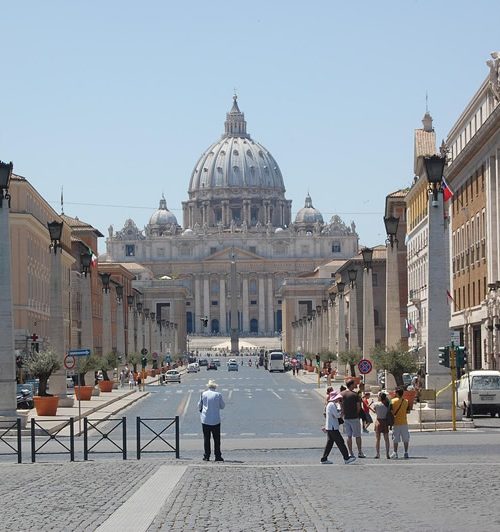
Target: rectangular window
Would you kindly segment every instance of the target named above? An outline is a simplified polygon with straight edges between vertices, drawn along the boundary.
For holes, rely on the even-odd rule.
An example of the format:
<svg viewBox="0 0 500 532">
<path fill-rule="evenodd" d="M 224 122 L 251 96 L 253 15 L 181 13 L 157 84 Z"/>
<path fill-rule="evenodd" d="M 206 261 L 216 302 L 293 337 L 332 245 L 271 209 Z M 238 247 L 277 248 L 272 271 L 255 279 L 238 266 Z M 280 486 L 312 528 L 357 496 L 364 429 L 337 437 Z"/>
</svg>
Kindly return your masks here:
<svg viewBox="0 0 500 532">
<path fill-rule="evenodd" d="M 214 300 L 212 302 L 211 300 L 211 305 L 214 306 L 218 306 L 218 301 Z"/>
<path fill-rule="evenodd" d="M 257 305 L 257 301 L 255 300 L 251 300 L 250 303 L 250 305 Z"/>
<path fill-rule="evenodd" d="M 216 253 L 217 249 L 216 247 L 210 247 L 210 254 L 212 255 Z"/>
<path fill-rule="evenodd" d="M 332 253 L 340 253 L 341 251 L 341 246 L 340 242 L 333 242 L 332 245 Z"/>
<path fill-rule="evenodd" d="M 127 257 L 130 257 L 135 256 L 135 245 L 126 245 L 125 248 L 125 253 Z"/>
<path fill-rule="evenodd" d="M 250 246 L 249 249 L 250 252 L 254 254 L 256 254 L 256 246 Z"/>
</svg>

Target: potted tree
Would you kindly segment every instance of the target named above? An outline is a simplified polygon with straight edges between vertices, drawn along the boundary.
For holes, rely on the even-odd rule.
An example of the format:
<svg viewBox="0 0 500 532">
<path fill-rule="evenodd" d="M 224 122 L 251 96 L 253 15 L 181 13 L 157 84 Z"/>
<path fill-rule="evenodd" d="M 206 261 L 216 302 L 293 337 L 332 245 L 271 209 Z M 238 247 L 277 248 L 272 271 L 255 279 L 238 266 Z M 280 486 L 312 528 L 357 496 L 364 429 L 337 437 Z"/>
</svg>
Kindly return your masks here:
<svg viewBox="0 0 500 532">
<path fill-rule="evenodd" d="M 38 416 L 52 416 L 56 415 L 59 400 L 59 396 L 53 396 L 47 392 L 48 382 L 50 377 L 53 373 L 61 368 L 61 363 L 57 354 L 51 348 L 47 348 L 37 352 L 32 353 L 25 361 L 24 366 L 28 373 L 39 380 L 38 391 L 38 395 L 34 396 L 34 405 Z"/>
<path fill-rule="evenodd" d="M 418 362 L 414 355 L 407 350 L 403 345 L 391 348 L 378 348 L 373 355 L 373 359 L 377 367 L 386 371 L 393 375 L 397 386 L 404 387 L 403 374 L 408 373 L 416 372 L 418 368 Z M 404 390 L 404 398 L 408 400 L 410 410 L 413 406 L 416 390 Z"/>
<path fill-rule="evenodd" d="M 345 378 L 346 381 L 350 380 L 354 380 L 357 385 L 359 385 L 361 381 L 360 377 L 356 375 L 356 367 L 359 362 L 362 358 L 362 354 L 356 351 L 351 351 L 347 350 L 339 353 L 338 356 L 339 361 L 346 366 L 349 366 L 350 375 L 346 375 Z"/>
<path fill-rule="evenodd" d="M 102 372 L 103 378 L 99 383 L 99 388 L 101 392 L 111 392 L 113 388 L 114 382 L 110 378 L 107 371 L 110 371 L 117 367 L 118 361 L 117 354 L 111 352 L 99 358 L 98 357 L 99 364 L 99 368 Z"/>
<path fill-rule="evenodd" d="M 95 371 L 98 367 L 98 359 L 93 355 L 86 357 L 79 357 L 77 369 L 78 373 L 77 375 L 78 379 L 76 384 L 74 388 L 75 396 L 78 400 L 91 400 L 93 389 L 94 391 L 94 385 L 86 385 L 85 378 L 86 373 Z M 80 361 L 80 358 L 84 358 L 83 362 Z"/>
</svg>

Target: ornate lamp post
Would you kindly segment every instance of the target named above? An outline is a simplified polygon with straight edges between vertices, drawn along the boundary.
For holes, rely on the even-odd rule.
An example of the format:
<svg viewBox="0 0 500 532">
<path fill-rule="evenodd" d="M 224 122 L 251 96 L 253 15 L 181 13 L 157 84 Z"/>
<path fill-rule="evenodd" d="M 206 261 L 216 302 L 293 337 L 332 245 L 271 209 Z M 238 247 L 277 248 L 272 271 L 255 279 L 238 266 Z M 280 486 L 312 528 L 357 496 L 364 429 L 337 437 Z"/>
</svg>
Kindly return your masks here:
<svg viewBox="0 0 500 532">
<path fill-rule="evenodd" d="M 384 216 L 384 222 L 387 234 L 386 245 L 386 315 L 385 344 L 388 348 L 397 346 L 401 340 L 401 333 L 402 327 L 399 294 L 398 251 L 398 241 L 396 237 L 399 222 L 399 218 L 392 216 Z"/>
<path fill-rule="evenodd" d="M 136 352 L 136 335 L 134 313 L 134 301 L 135 299 L 133 295 L 127 295 L 127 307 L 128 305 L 127 314 L 127 333 L 128 338 L 127 347 L 127 361 L 129 355 Z"/>
<path fill-rule="evenodd" d="M 374 307 L 373 302 L 372 266 L 373 249 L 366 247 L 361 250 L 364 265 L 363 280 L 363 344 L 362 346 L 363 358 L 370 358 L 371 353 L 375 345 Z M 366 376 L 372 382 L 376 383 L 376 375 L 374 370 Z"/>
<path fill-rule="evenodd" d="M 355 350 L 359 349 L 358 325 L 357 302 L 357 287 L 356 283 L 357 275 L 357 269 L 353 268 L 347 270 L 350 288 L 349 313 L 348 320 L 349 318 L 349 350 Z"/>
<path fill-rule="evenodd" d="M 438 155 L 431 155 L 433 156 L 424 157 L 424 163 L 429 185 L 429 192 L 432 193 L 433 199 L 433 206 L 437 207 L 438 199 L 438 193 L 442 188 L 442 182 L 443 174 L 446 162 L 446 156 Z"/>
<path fill-rule="evenodd" d="M 144 347 L 144 343 L 143 322 L 143 317 L 142 312 L 143 306 L 142 302 L 136 302 L 137 318 L 137 352 L 140 353 Z"/>
<path fill-rule="evenodd" d="M 111 273 L 100 273 L 102 284 L 102 288 L 103 296 L 102 300 L 103 314 L 102 325 L 103 329 L 102 342 L 102 356 L 105 356 L 112 351 L 111 324 L 111 312 L 110 289 L 110 285 Z"/>
<path fill-rule="evenodd" d="M 16 371 L 14 351 L 14 330 L 12 304 L 11 253 L 9 215 L 10 201 L 9 188 L 13 167 L 12 162 L 7 164 L 0 161 L 0 291 L 1 295 L 0 304 L 0 417 L 12 418 L 16 417 Z"/>
<path fill-rule="evenodd" d="M 116 345 L 117 353 L 119 360 L 124 361 L 125 356 L 126 352 L 125 345 L 125 336 L 124 317 L 123 294 L 123 285 L 115 285 L 116 299 L 117 303 L 116 316 Z"/>
<path fill-rule="evenodd" d="M 46 224 L 48 229 L 51 242 L 49 246 L 49 251 L 51 255 L 50 288 L 50 303 L 49 334 L 50 344 L 59 358 L 61 365 L 61 369 L 53 373 L 50 380 L 50 393 L 59 397 L 59 406 L 69 407 L 73 406 L 73 398 L 69 398 L 67 395 L 66 372 L 63 365 L 66 349 L 64 319 L 64 311 L 63 294 L 67 293 L 67 287 L 63 287 L 62 247 L 61 242 L 63 226 L 63 222 L 55 220 Z"/>
</svg>

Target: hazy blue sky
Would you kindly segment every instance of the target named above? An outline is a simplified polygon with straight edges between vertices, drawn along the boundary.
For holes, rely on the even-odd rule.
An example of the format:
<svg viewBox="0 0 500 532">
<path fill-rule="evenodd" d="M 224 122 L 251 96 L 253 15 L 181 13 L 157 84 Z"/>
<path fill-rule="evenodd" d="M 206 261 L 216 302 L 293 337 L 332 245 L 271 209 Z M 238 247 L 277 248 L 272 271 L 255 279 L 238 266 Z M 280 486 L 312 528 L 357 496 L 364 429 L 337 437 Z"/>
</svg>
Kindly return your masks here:
<svg viewBox="0 0 500 532">
<path fill-rule="evenodd" d="M 302 207 L 308 190 L 326 220 L 337 212 L 347 223 L 355 220 L 362 244 L 374 245 L 386 239 L 382 220 L 386 194 L 410 184 L 413 176 L 413 131 L 421 126 L 427 93 L 439 144 L 489 72 L 485 63 L 491 51 L 500 50 L 500 1 L 462 0 L 327 1 L 259 0 L 244 2 L 218 0 L 185 2 L 108 0 L 22 1 L 0 0 L 1 39 L 0 50 L 0 159 L 14 162 L 15 172 L 26 177 L 59 212 L 60 190 L 64 185 L 65 213 L 89 222 L 106 234 L 110 223 L 118 230 L 130 216 L 142 229 L 165 193 L 167 204 L 182 225 L 181 201 L 186 200 L 190 175 L 200 154 L 223 133 L 225 114 L 230 108 L 235 87 L 250 135 L 265 146 L 277 160 L 284 176 L 287 198 L 293 200 L 293 215 Z"/>
</svg>

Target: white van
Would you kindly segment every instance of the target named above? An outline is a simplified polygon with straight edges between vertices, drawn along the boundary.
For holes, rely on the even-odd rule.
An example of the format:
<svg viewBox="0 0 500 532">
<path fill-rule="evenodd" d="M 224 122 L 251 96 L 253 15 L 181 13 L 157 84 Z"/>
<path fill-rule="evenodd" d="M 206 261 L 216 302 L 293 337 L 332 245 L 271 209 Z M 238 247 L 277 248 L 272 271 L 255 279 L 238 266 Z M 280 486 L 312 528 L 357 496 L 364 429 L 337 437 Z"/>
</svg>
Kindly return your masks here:
<svg viewBox="0 0 500 532">
<path fill-rule="evenodd" d="M 268 368 L 269 372 L 277 371 L 284 372 L 285 370 L 285 357 L 283 352 L 275 351 L 271 351 L 268 356 Z"/>
<path fill-rule="evenodd" d="M 492 370 L 475 370 L 461 377 L 457 389 L 457 405 L 462 408 L 464 415 L 468 416 L 476 414 L 490 414 L 493 418 L 497 413 L 500 418 L 500 371 Z M 469 381 L 470 383 L 470 396 L 469 393 Z"/>
</svg>

